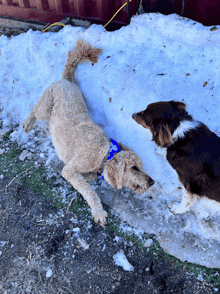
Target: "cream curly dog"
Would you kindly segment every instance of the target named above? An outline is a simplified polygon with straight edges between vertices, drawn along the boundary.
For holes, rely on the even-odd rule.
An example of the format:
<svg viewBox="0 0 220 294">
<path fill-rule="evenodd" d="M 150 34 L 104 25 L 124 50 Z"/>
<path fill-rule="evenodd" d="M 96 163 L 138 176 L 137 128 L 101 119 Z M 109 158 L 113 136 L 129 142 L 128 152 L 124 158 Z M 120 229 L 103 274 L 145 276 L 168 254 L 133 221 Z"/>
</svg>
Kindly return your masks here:
<svg viewBox="0 0 220 294">
<path fill-rule="evenodd" d="M 110 141 L 107 137 L 102 129 L 92 121 L 88 113 L 85 101 L 81 91 L 74 80 L 74 74 L 77 64 L 86 60 L 96 63 L 98 59 L 98 55 L 102 52 L 102 49 L 90 47 L 92 46 L 82 40 L 78 40 L 75 48 L 67 54 L 67 62 L 60 81 L 52 84 L 49 88 L 44 91 L 40 99 L 34 107 L 23 125 L 24 132 L 27 132 L 33 128 L 36 119 L 45 120 L 50 118 L 49 129 L 54 147 L 58 156 L 65 164 L 62 172 L 62 176 L 73 185 L 74 188 L 79 191 L 91 208 L 93 217 L 96 222 L 103 226 L 106 224 L 107 212 L 103 210 L 101 202 L 98 196 L 93 190 L 89 183 L 92 180 L 97 176 L 97 171 L 104 168 L 104 178 L 114 188 L 119 189 L 125 186 L 133 190 L 142 193 L 155 182 L 149 176 L 142 171 L 142 161 L 138 156 L 127 148 L 121 145 L 122 150 L 118 153 L 110 160 L 106 161 L 108 153 L 110 149 Z"/>
</svg>

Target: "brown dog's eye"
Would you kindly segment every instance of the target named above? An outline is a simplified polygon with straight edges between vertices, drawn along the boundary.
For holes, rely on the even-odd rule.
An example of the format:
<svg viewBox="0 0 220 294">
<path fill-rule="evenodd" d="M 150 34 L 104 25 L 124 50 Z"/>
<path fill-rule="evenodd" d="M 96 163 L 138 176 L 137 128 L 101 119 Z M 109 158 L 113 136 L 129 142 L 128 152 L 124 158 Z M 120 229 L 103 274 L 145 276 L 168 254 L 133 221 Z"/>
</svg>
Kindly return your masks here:
<svg viewBox="0 0 220 294">
<path fill-rule="evenodd" d="M 132 166 L 132 170 L 138 171 L 138 170 L 137 166 Z"/>
</svg>

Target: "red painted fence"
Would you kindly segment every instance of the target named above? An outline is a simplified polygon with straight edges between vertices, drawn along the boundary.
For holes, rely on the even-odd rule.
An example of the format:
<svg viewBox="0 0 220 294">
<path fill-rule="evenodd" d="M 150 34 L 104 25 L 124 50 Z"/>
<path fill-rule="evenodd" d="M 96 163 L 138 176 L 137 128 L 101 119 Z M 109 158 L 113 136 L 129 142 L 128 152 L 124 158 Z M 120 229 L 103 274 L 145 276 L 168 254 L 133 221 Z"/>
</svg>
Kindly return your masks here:
<svg viewBox="0 0 220 294">
<path fill-rule="evenodd" d="M 68 16 L 71 17 L 83 19 L 98 23 L 104 23 L 110 20 L 115 13 L 125 2 L 125 0 L 84 0 L 0 0 L 0 15 L 29 20 L 35 20 L 47 23 L 51 23 L 59 21 Z M 124 7 L 116 16 L 114 19 L 114 23 L 124 24 L 128 24 L 128 19 L 126 11 L 126 7 Z M 135 14 L 136 10 L 136 0 L 129 3 L 129 9 L 131 15 Z"/>
<path fill-rule="evenodd" d="M 128 0 L 0 0 L 0 15 L 29 20 L 35 20 L 47 23 L 51 23 L 59 21 L 68 16 L 74 18 L 78 18 L 86 20 L 89 20 L 94 23 L 107 23 L 115 13 Z M 166 14 L 175 12 L 182 15 L 202 23 L 205 25 L 220 25 L 220 0 L 142 0 L 143 7 L 145 12 L 160 12 Z M 129 22 L 125 5 L 114 18 L 113 23 L 118 24 L 128 24 Z M 129 12 L 130 16 L 135 15 L 136 11 L 137 2 L 141 0 L 132 0 L 129 3 Z"/>
</svg>

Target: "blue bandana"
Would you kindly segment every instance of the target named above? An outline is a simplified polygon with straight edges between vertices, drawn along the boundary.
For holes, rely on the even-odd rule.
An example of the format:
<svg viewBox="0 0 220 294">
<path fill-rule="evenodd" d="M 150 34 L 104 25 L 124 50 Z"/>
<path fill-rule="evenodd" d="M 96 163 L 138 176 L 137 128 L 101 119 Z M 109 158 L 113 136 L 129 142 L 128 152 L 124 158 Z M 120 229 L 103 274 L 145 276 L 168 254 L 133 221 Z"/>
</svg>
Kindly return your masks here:
<svg viewBox="0 0 220 294">
<path fill-rule="evenodd" d="M 115 154 L 121 151 L 121 148 L 120 147 L 115 140 L 111 139 L 110 138 L 111 143 L 110 148 L 107 159 L 107 161 L 113 158 Z M 102 179 L 104 179 L 104 171 L 102 171 Z"/>
</svg>

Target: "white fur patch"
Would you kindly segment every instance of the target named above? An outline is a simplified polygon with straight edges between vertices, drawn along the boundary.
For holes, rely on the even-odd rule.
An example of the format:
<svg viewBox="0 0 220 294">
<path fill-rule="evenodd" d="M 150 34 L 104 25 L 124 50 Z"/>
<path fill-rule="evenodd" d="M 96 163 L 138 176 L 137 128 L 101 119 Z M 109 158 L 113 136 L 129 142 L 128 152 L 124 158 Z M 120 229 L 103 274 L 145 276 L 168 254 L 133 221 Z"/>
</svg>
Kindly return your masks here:
<svg viewBox="0 0 220 294">
<path fill-rule="evenodd" d="M 189 131 L 189 130 L 197 127 L 200 123 L 200 122 L 195 120 L 191 121 L 187 120 L 185 120 L 181 122 L 180 123 L 179 127 L 175 130 L 172 136 L 172 138 L 174 141 L 178 139 L 179 138 L 184 138 L 185 134 L 185 132 Z"/>
<path fill-rule="evenodd" d="M 176 204 L 170 203 L 169 202 L 169 207 L 172 213 L 175 214 L 182 214 L 188 211 L 197 199 L 197 195 L 195 194 L 191 194 L 187 191 L 184 188 L 184 192 L 182 198 L 181 203 Z"/>
</svg>

